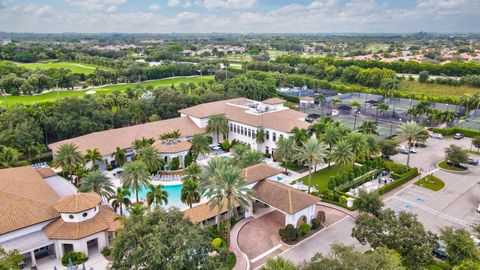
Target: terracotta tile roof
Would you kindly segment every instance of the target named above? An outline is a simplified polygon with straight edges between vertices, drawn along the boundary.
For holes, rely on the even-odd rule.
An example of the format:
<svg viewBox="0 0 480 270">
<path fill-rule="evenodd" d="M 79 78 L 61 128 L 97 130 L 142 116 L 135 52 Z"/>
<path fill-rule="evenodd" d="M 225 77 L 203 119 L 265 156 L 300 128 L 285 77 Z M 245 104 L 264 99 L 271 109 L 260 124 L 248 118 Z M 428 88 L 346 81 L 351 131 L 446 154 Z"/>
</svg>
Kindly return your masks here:
<svg viewBox="0 0 480 270">
<path fill-rule="evenodd" d="M 255 127 L 260 127 L 267 128 L 289 133 L 294 127 L 303 128 L 308 128 L 310 124 L 307 122 L 299 119 L 307 117 L 305 113 L 304 113 L 289 109 L 276 110 L 257 114 L 255 113 L 251 113 L 248 108 L 242 107 L 236 105 L 246 105 L 250 100 L 243 98 L 237 98 L 239 99 L 234 99 L 202 104 L 196 106 L 181 110 L 180 113 L 197 118 L 205 118 L 217 114 L 223 114 L 231 121 L 242 123 Z"/>
<path fill-rule="evenodd" d="M 263 202 L 284 212 L 289 214 L 293 214 L 307 207 L 320 201 L 319 198 L 297 190 L 287 185 L 274 181 L 266 179 L 259 182 L 253 187 L 251 195 L 255 198 Z"/>
<path fill-rule="evenodd" d="M 177 118 L 169 119 L 132 126 L 121 128 L 92 133 L 78 137 L 57 142 L 48 145 L 50 149 L 55 153 L 62 144 L 71 143 L 75 144 L 80 152 L 85 153 L 86 150 L 98 147 L 102 155 L 108 155 L 114 153 L 117 146 L 123 149 L 130 148 L 132 143 L 135 139 L 148 138 L 153 138 L 157 139 L 159 135 L 177 130 L 181 132 L 182 136 L 192 136 L 200 133 L 204 133 L 204 129 L 200 128 L 188 117 L 179 117 Z"/>
<path fill-rule="evenodd" d="M 283 171 L 263 163 L 260 163 L 243 169 L 243 175 L 246 181 L 246 182 L 251 183 L 262 180 L 280 173 Z"/>
<path fill-rule="evenodd" d="M 44 178 L 52 177 L 57 175 L 53 169 L 49 167 L 44 168 L 36 169 L 37 173 Z"/>
<path fill-rule="evenodd" d="M 183 211 L 185 217 L 194 223 L 198 223 L 211 218 L 215 217 L 218 213 L 218 209 L 216 208 L 215 208 L 211 210 L 210 208 L 210 204 L 207 202 L 208 203 L 204 203 Z M 225 201 L 222 209 L 220 213 L 223 213 L 227 212 L 227 204 Z M 238 204 L 235 205 L 238 206 Z"/>
<path fill-rule="evenodd" d="M 190 149 L 192 145 L 189 141 L 175 140 L 166 140 L 162 141 L 158 140 L 152 145 L 159 153 L 177 153 L 189 150 Z"/>
<path fill-rule="evenodd" d="M 269 98 L 271 99 L 267 99 L 261 102 L 268 105 L 273 105 L 282 104 L 286 102 L 286 100 L 279 98 Z"/>
<path fill-rule="evenodd" d="M 81 222 L 64 222 L 61 218 L 47 225 L 43 230 L 49 239 L 54 239 L 77 240 L 102 231 L 114 231 L 118 230 L 121 226 L 120 222 L 114 220 L 118 215 L 109 207 L 105 205 L 101 205 L 99 208 L 99 212 L 92 218 L 88 220 Z"/>
<path fill-rule="evenodd" d="M 87 193 L 78 193 L 71 195 L 65 197 L 60 200 L 54 204 L 54 208 L 61 213 L 78 213 L 96 207 L 101 201 L 101 197 L 97 194 L 93 192 Z"/>
<path fill-rule="evenodd" d="M 0 235 L 6 233 L 56 218 L 59 216 L 58 212 L 54 209 L 53 205 L 60 198 L 57 194 L 31 166 L 25 166 L 16 168 L 0 169 Z"/>
</svg>

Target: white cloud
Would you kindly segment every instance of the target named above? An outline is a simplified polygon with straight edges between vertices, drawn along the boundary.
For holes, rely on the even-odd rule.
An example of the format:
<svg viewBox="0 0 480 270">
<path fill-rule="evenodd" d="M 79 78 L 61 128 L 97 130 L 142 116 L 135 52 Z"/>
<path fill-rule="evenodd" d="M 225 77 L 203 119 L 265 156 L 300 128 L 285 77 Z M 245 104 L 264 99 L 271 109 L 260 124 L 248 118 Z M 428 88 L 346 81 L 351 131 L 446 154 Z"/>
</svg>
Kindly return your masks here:
<svg viewBox="0 0 480 270">
<path fill-rule="evenodd" d="M 156 11 L 160 9 L 162 7 L 158 4 L 153 4 L 149 6 L 149 10 Z"/>
<path fill-rule="evenodd" d="M 73 6 L 83 9 L 91 11 L 103 11 L 109 9 L 111 11 L 117 7 L 127 2 L 127 0 L 65 0 L 67 3 Z"/>
<path fill-rule="evenodd" d="M 181 3 L 180 2 L 179 0 L 168 0 L 167 5 L 171 7 L 176 6 L 177 6 Z"/>
<path fill-rule="evenodd" d="M 192 4 L 190 1 L 186 1 L 188 2 L 184 2 L 186 3 L 182 6 L 185 8 L 189 8 L 193 5 Z"/>
<path fill-rule="evenodd" d="M 223 9 L 245 9 L 250 8 L 255 4 L 256 0 L 204 0 L 204 7 L 209 10 L 218 9 L 222 8 Z"/>
</svg>

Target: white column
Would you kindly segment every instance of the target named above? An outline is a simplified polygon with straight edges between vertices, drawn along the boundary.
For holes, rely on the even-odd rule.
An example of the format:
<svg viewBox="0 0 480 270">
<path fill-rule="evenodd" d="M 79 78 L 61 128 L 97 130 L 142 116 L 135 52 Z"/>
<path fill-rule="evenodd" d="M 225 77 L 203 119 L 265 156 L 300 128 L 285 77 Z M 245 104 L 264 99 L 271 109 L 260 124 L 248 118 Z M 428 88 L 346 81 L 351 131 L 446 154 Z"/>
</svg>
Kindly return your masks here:
<svg viewBox="0 0 480 270">
<path fill-rule="evenodd" d="M 35 255 L 33 249 L 30 253 L 32 264 L 32 266 L 37 266 Z"/>
</svg>

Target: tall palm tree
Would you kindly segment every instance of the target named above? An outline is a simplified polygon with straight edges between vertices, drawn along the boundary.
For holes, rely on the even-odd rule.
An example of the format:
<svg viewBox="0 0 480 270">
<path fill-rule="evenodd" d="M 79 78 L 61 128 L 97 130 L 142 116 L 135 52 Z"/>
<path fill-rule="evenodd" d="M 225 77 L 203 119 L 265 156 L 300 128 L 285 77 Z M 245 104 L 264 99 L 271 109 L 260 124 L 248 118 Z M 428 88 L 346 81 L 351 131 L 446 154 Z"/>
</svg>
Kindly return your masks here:
<svg viewBox="0 0 480 270">
<path fill-rule="evenodd" d="M 135 192 L 137 203 L 139 199 L 138 193 L 150 184 L 150 176 L 147 165 L 141 160 L 136 161 L 125 164 L 123 173 L 121 175 L 121 179 L 123 186 Z"/>
<path fill-rule="evenodd" d="M 361 104 L 358 100 L 353 100 L 350 104 L 351 107 L 355 107 L 357 111 L 360 110 Z"/>
<path fill-rule="evenodd" d="M 400 126 L 399 131 L 400 131 L 400 135 L 399 136 L 400 140 L 406 140 L 408 144 L 408 152 L 406 165 L 409 169 L 410 155 L 410 150 L 414 143 L 418 141 L 422 141 L 425 139 L 424 134 L 426 130 L 426 129 L 415 122 L 413 121 L 408 121 Z"/>
<path fill-rule="evenodd" d="M 116 147 L 116 148 L 115 152 L 111 155 L 112 159 L 113 157 L 116 165 L 116 166 L 121 167 L 125 163 L 126 159 L 125 151 L 119 147 Z"/>
<path fill-rule="evenodd" d="M 80 183 L 79 192 L 94 192 L 104 198 L 110 198 L 114 193 L 114 186 L 109 178 L 107 177 L 101 172 L 97 170 L 94 170 L 87 173 L 87 175 L 82 178 Z"/>
<path fill-rule="evenodd" d="M 62 170 L 66 171 L 70 176 L 70 178 L 73 182 L 73 175 L 76 169 L 82 162 L 82 156 L 78 150 L 77 146 L 71 143 L 67 143 L 60 146 L 56 152 L 54 158 L 53 163 L 55 167 L 62 167 Z"/>
<path fill-rule="evenodd" d="M 380 146 L 375 138 L 371 135 L 367 135 L 366 134 L 365 139 L 368 145 L 368 149 L 367 154 L 368 157 L 372 157 L 378 155 L 381 151 L 381 150 Z"/>
<path fill-rule="evenodd" d="M 359 126 L 358 131 L 359 132 L 363 134 L 370 135 L 378 135 L 378 130 L 377 132 L 378 124 L 378 123 L 374 121 L 365 121 Z"/>
<path fill-rule="evenodd" d="M 162 140 L 173 139 L 177 139 L 181 137 L 181 133 L 178 129 L 171 132 L 164 133 L 159 136 L 159 139 Z"/>
<path fill-rule="evenodd" d="M 115 194 L 109 197 L 109 200 L 113 209 L 114 209 L 116 212 L 119 207 L 120 209 L 120 215 L 123 215 L 123 206 L 127 207 L 132 204 L 129 198 L 131 195 L 130 191 L 128 189 L 121 187 L 117 187 Z"/>
<path fill-rule="evenodd" d="M 197 134 L 193 136 L 191 143 L 192 143 L 191 150 L 195 155 L 194 161 L 199 156 L 207 154 L 211 151 L 209 144 L 209 140 L 207 136 L 201 134 Z"/>
<path fill-rule="evenodd" d="M 296 145 L 300 147 L 301 146 L 302 146 L 304 142 L 308 140 L 309 137 L 307 131 L 304 129 L 299 129 L 298 127 L 294 127 L 291 132 Z"/>
<path fill-rule="evenodd" d="M 338 141 L 334 148 L 331 150 L 330 155 L 330 159 L 335 162 L 336 165 L 342 168 L 346 168 L 348 165 L 352 164 L 355 160 L 355 155 L 352 150 L 349 144 L 346 140 L 340 140 L 342 141 Z"/>
<path fill-rule="evenodd" d="M 135 203 L 128 207 L 127 211 L 129 212 L 130 216 L 143 216 L 147 210 L 147 207 L 146 207 L 139 203 Z"/>
<path fill-rule="evenodd" d="M 163 201 L 164 205 L 168 204 L 168 193 L 164 190 L 162 189 L 162 185 L 157 185 L 149 184 L 148 187 L 148 191 L 146 195 L 146 200 L 149 207 L 154 203 L 156 204 L 154 205 L 161 205 Z"/>
<path fill-rule="evenodd" d="M 159 157 L 158 151 L 152 146 L 150 144 L 139 149 L 137 154 L 136 159 L 139 160 L 143 161 L 147 167 L 149 173 L 153 174 L 157 172 L 162 168 L 164 164 L 163 160 Z"/>
<path fill-rule="evenodd" d="M 320 136 L 320 140 L 329 146 L 328 149 L 331 151 L 335 145 L 339 140 L 341 136 L 340 135 L 339 129 L 337 127 L 330 125 L 325 129 L 325 130 L 321 137 Z M 328 160 L 328 164 L 329 168 L 331 166 L 331 162 L 329 158 Z"/>
<path fill-rule="evenodd" d="M 323 143 L 314 138 L 310 138 L 302 144 L 302 147 L 299 147 L 294 158 L 303 164 L 307 165 L 309 169 L 308 186 L 308 193 L 310 193 L 311 186 L 312 168 L 313 167 L 324 162 L 328 154 L 327 146 Z"/>
<path fill-rule="evenodd" d="M 220 143 L 219 137 L 221 133 L 223 137 L 223 139 L 225 139 L 228 133 L 228 121 L 224 114 L 217 114 L 212 116 L 211 116 L 208 121 L 206 129 L 206 132 L 215 134 L 216 135 L 217 143 Z"/>
<path fill-rule="evenodd" d="M 146 146 L 151 145 L 155 142 L 155 139 L 153 138 L 148 138 L 142 137 L 141 139 L 137 139 L 132 142 L 132 148 L 136 151 L 137 151 L 142 148 Z"/>
<path fill-rule="evenodd" d="M 210 210 L 217 209 L 219 217 L 226 203 L 227 215 L 228 219 L 227 226 L 227 235 L 230 235 L 230 220 L 232 213 L 235 218 L 237 215 L 236 207 L 239 206 L 244 209 L 248 206 L 251 199 L 247 185 L 240 168 L 234 165 L 228 163 L 223 168 L 215 169 L 207 187 L 205 195 L 209 199 Z"/>
<path fill-rule="evenodd" d="M 247 145 L 242 144 L 236 144 L 230 150 L 234 158 L 235 163 L 236 162 L 240 162 L 240 161 L 247 151 L 249 150 Z"/>
<path fill-rule="evenodd" d="M 202 181 L 200 182 L 202 190 L 202 193 L 206 189 L 205 187 L 209 185 L 214 181 L 215 181 L 215 175 L 217 171 L 219 171 L 223 170 L 228 166 L 230 162 L 220 157 L 216 157 L 209 160 L 203 172 L 203 174 Z"/>
<path fill-rule="evenodd" d="M 7 168 L 17 166 L 18 164 L 19 159 L 21 155 L 19 151 L 18 152 L 15 148 L 5 147 L 1 147 L 0 145 L 0 168 Z"/>
<path fill-rule="evenodd" d="M 201 198 L 201 194 L 200 189 L 198 182 L 190 179 L 183 183 L 181 191 L 181 201 L 186 204 L 191 208 L 192 208 L 193 203 L 197 203 L 199 202 Z"/>
<path fill-rule="evenodd" d="M 257 148 L 261 148 L 261 146 L 265 141 L 265 130 L 263 128 L 259 128 L 261 129 L 258 129 L 255 136 L 255 140 L 258 146 L 260 146 Z"/>
<path fill-rule="evenodd" d="M 381 102 L 383 103 L 378 104 L 377 107 L 377 115 L 378 117 L 378 112 L 380 112 L 384 117 L 384 113 L 389 110 L 389 105 L 385 103 Z"/>
<path fill-rule="evenodd" d="M 369 146 L 366 140 L 365 135 L 362 134 L 357 132 L 352 132 L 345 138 L 355 156 L 355 159 L 357 159 L 361 160 L 367 156 L 369 148 Z M 352 162 L 354 168 L 355 164 L 355 161 Z"/>
<path fill-rule="evenodd" d="M 98 167 L 97 161 L 102 161 L 103 159 L 102 155 L 97 147 L 93 148 L 95 149 L 87 149 L 85 154 L 83 158 L 85 163 L 91 162 L 92 164 L 92 168 L 97 169 Z"/>
<path fill-rule="evenodd" d="M 277 141 L 276 145 L 276 149 L 274 153 L 275 158 L 283 163 L 283 165 L 285 168 L 285 172 L 287 175 L 288 171 L 288 166 L 292 161 L 293 163 L 296 151 L 295 144 L 292 137 L 288 137 L 290 138 L 282 138 Z"/>
</svg>

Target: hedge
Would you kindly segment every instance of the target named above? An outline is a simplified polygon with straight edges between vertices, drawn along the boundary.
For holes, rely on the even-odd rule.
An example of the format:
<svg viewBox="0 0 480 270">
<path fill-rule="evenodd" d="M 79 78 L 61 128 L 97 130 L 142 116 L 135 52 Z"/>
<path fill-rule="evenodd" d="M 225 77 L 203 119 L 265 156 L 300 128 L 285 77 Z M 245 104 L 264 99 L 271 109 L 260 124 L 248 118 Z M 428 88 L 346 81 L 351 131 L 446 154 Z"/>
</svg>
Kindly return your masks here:
<svg viewBox="0 0 480 270">
<path fill-rule="evenodd" d="M 404 184 L 412 179 L 417 176 L 418 176 L 419 173 L 417 168 L 413 168 L 411 169 L 401 177 L 394 181 L 378 189 L 379 194 L 384 194 Z"/>
<path fill-rule="evenodd" d="M 279 96 L 288 101 L 295 103 L 299 103 L 299 97 L 297 96 L 291 95 L 280 93 L 278 93 Z"/>
<path fill-rule="evenodd" d="M 480 131 L 478 130 L 473 130 L 460 128 L 456 127 L 454 127 L 446 129 L 442 128 L 432 128 L 432 132 L 442 134 L 443 136 L 447 136 L 452 135 L 456 133 L 462 133 L 464 136 L 472 138 L 473 137 L 480 136 Z"/>
</svg>

